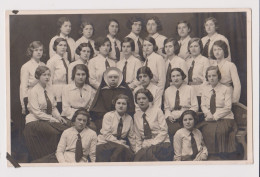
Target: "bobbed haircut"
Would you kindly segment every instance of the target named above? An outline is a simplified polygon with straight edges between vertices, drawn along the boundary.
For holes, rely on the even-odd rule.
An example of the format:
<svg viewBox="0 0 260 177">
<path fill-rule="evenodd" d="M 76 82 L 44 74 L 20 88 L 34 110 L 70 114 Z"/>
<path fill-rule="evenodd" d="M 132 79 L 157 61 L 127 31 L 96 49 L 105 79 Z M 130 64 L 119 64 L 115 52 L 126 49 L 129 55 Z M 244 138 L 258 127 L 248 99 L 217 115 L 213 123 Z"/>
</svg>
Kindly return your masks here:
<svg viewBox="0 0 260 177">
<path fill-rule="evenodd" d="M 127 20 L 126 27 L 131 30 L 132 28 L 132 24 L 133 26 L 134 22 L 139 22 L 140 20 L 141 24 L 141 25 L 143 29 L 143 25 L 144 23 L 142 18 L 137 16 L 133 16 L 135 17 L 131 17 L 128 21 Z"/>
<path fill-rule="evenodd" d="M 194 42 L 197 42 L 199 44 L 200 50 L 200 54 L 202 52 L 203 48 L 203 44 L 200 38 L 191 38 L 189 42 L 188 43 L 188 52 L 191 53 L 189 47 L 190 49 L 190 45 Z"/>
<path fill-rule="evenodd" d="M 35 73 L 35 77 L 38 81 L 40 78 L 40 76 L 48 70 L 50 71 L 50 70 L 47 66 L 43 66 L 41 65 L 37 67 Z"/>
<path fill-rule="evenodd" d="M 209 66 L 206 71 L 206 75 L 205 76 L 207 82 L 208 80 L 208 72 L 212 70 L 215 70 L 218 76 L 218 80 L 220 81 L 222 77 L 221 75 L 221 71 L 220 73 L 218 66 Z"/>
<path fill-rule="evenodd" d="M 153 98 L 154 100 L 152 93 L 147 89 L 142 88 L 138 90 L 135 94 L 135 101 L 137 105 L 137 98 L 138 94 L 142 93 L 148 98 L 149 102 L 153 102 Z"/>
<path fill-rule="evenodd" d="M 87 117 L 86 127 L 87 126 L 91 125 L 90 124 L 90 116 L 89 112 L 87 112 L 85 108 L 79 108 L 74 114 L 71 120 L 71 122 L 75 122 L 78 115 L 83 115 Z"/>
<path fill-rule="evenodd" d="M 189 31 L 188 35 L 189 34 L 192 32 L 192 28 L 191 24 L 187 21 L 185 20 L 181 20 L 180 22 L 179 20 L 176 26 L 176 31 L 179 36 L 178 31 L 178 25 L 183 23 L 186 24 L 186 25 L 190 31 Z"/>
<path fill-rule="evenodd" d="M 183 81 L 186 77 L 186 76 L 182 69 L 180 68 L 173 68 L 173 70 L 172 68 L 170 73 L 171 75 L 173 71 L 177 71 L 181 74 L 182 78 Z M 170 82 L 172 82 L 171 76 L 170 78 Z"/>
<path fill-rule="evenodd" d="M 148 37 L 150 36 L 146 37 L 145 36 L 144 41 L 146 41 L 150 42 L 153 46 L 153 51 L 156 52 L 158 51 L 158 45 L 157 47 L 156 42 L 154 38 L 152 37 Z"/>
<path fill-rule="evenodd" d="M 139 75 L 142 74 L 147 74 L 151 81 L 152 77 L 153 79 L 153 74 L 150 68 L 146 66 L 142 66 L 144 67 L 141 67 L 138 69 L 136 77 L 139 82 Z"/>
<path fill-rule="evenodd" d="M 95 41 L 94 45 L 95 43 L 95 47 L 96 51 L 99 51 L 99 48 L 107 42 L 111 43 L 110 44 L 110 48 L 109 52 L 111 52 L 112 51 L 111 42 L 108 37 L 98 37 Z"/>
<path fill-rule="evenodd" d="M 33 54 L 34 50 L 35 49 L 41 47 L 43 48 L 43 56 L 42 57 L 46 56 L 45 55 L 45 49 L 43 45 L 40 41 L 34 41 L 30 43 L 26 51 L 26 56 L 29 58 L 31 58 Z"/>
<path fill-rule="evenodd" d="M 87 43 L 81 43 L 77 48 L 75 53 L 80 56 L 80 54 L 82 50 L 84 47 L 88 47 L 90 50 L 90 55 L 89 59 L 93 58 L 94 54 L 94 51 L 92 46 L 89 42 Z"/>
<path fill-rule="evenodd" d="M 125 37 L 121 42 L 121 52 L 122 50 L 123 43 L 125 43 L 129 42 L 131 47 L 131 51 L 135 51 L 135 45 L 134 40 L 128 37 Z"/>
<path fill-rule="evenodd" d="M 72 75 L 71 79 L 74 81 L 77 70 L 81 70 L 85 72 L 86 74 L 86 78 L 85 83 L 88 84 L 89 82 L 89 72 L 87 66 L 83 64 L 78 64 L 74 66 L 72 70 Z"/>
<path fill-rule="evenodd" d="M 222 49 L 224 53 L 224 58 L 227 58 L 229 54 L 228 49 L 228 45 L 223 40 L 219 40 L 214 42 L 210 51 L 210 55 L 212 59 L 216 59 L 216 57 L 214 55 L 213 48 L 214 46 L 218 46 L 218 47 L 222 48 Z"/>
<path fill-rule="evenodd" d="M 122 99 L 126 100 L 127 106 L 127 112 L 130 104 L 129 97 L 128 96 L 123 94 L 120 94 L 116 96 L 112 101 L 112 105 L 115 110 L 115 105 L 117 101 L 117 100 Z"/>
<path fill-rule="evenodd" d="M 192 110 L 187 110 L 185 111 L 181 114 L 181 115 L 179 119 L 179 122 L 182 127 L 184 127 L 183 123 L 183 119 L 185 115 L 191 115 L 193 117 L 194 121 L 194 128 L 198 122 L 198 116 L 196 112 Z"/>
<path fill-rule="evenodd" d="M 57 22 L 57 26 L 58 30 L 57 29 L 57 34 L 58 36 L 61 32 L 61 30 L 60 29 L 65 22 L 70 22 L 70 23 L 72 22 L 68 19 L 70 18 L 64 17 L 60 17 Z"/>
<path fill-rule="evenodd" d="M 177 40 L 173 38 L 168 38 L 164 40 L 164 46 L 162 51 L 165 55 L 166 54 L 165 47 L 166 44 L 170 42 L 172 42 L 174 47 L 174 54 L 177 55 L 179 54 L 180 50 L 180 46 Z"/>
<path fill-rule="evenodd" d="M 157 32 L 160 31 L 164 30 L 163 29 L 160 19 L 156 16 L 155 16 L 148 18 L 146 21 L 146 26 L 149 20 L 154 20 L 157 25 Z"/>
<path fill-rule="evenodd" d="M 118 32 L 117 33 L 121 32 L 120 31 L 120 27 L 119 22 L 115 19 L 110 19 L 106 22 L 105 29 L 107 32 L 108 34 L 109 32 L 109 27 L 112 22 L 113 22 L 117 23 L 118 27 Z"/>
<path fill-rule="evenodd" d="M 217 18 L 211 17 L 207 18 L 206 18 L 204 22 L 204 28 L 206 23 L 206 22 L 211 21 L 209 20 L 213 21 L 213 22 L 215 25 L 215 30 L 218 31 L 219 27 L 219 25 L 216 19 Z"/>
<path fill-rule="evenodd" d="M 53 46 L 53 50 L 56 52 L 57 50 L 57 46 L 60 42 L 64 41 L 66 44 L 68 46 L 67 40 L 63 38 L 57 38 L 54 42 Z M 67 51 L 68 49 L 68 48 L 67 46 Z"/>
<path fill-rule="evenodd" d="M 87 21 L 83 21 L 80 26 L 79 34 L 83 34 L 83 28 L 84 30 L 85 26 L 89 25 L 92 26 L 93 30 L 93 32 L 92 36 L 94 36 L 95 31 L 94 26 L 92 23 Z"/>
</svg>

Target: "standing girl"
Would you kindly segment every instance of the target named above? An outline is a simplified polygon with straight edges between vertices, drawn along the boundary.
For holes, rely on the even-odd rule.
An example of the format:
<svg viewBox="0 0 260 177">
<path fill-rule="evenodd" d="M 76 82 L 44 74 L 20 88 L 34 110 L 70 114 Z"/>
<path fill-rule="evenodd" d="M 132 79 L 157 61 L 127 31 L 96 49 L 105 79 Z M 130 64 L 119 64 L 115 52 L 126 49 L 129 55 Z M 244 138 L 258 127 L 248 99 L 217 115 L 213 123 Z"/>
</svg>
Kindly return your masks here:
<svg viewBox="0 0 260 177">
<path fill-rule="evenodd" d="M 180 46 L 180 51 L 178 55 L 180 57 L 184 59 L 185 60 L 187 60 L 190 56 L 190 54 L 188 50 L 188 44 L 191 38 L 190 35 L 192 28 L 191 30 L 191 26 L 189 22 L 185 21 L 181 20 L 183 21 L 179 21 L 177 24 L 176 30 L 179 36 L 180 36 L 180 40 L 178 42 Z"/>
</svg>

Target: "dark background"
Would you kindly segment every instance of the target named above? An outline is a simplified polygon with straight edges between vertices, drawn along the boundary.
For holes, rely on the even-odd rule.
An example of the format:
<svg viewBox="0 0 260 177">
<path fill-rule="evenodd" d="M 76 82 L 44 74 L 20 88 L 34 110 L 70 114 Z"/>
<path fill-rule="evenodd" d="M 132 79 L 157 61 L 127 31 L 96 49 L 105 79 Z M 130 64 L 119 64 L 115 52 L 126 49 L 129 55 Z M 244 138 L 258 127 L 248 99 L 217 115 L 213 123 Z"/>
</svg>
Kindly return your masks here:
<svg viewBox="0 0 260 177">
<path fill-rule="evenodd" d="M 87 20 L 93 23 L 95 31 L 93 37 L 94 41 L 98 36 L 105 36 L 106 34 L 105 26 L 108 19 L 113 18 L 118 20 L 120 29 L 118 36 L 119 40 L 123 39 L 131 30 L 126 28 L 126 23 L 129 18 L 133 16 L 139 16 L 145 19 L 155 15 L 158 16 L 162 23 L 163 29 L 160 33 L 168 37 L 173 37 L 177 38 L 176 27 L 178 21 L 182 20 L 186 20 L 190 22 L 192 27 L 191 37 L 197 37 L 201 38 L 206 35 L 203 25 L 204 21 L 207 17 L 215 17 L 219 24 L 219 28 L 218 32 L 226 37 L 229 41 L 231 52 L 231 61 L 234 62 L 237 68 L 241 83 L 241 93 L 240 102 L 247 106 L 247 49 L 246 12 L 230 12 L 226 13 L 220 12 L 222 13 L 159 13 L 153 14 L 149 13 L 135 14 L 84 14 L 43 15 L 10 15 L 10 70 L 11 106 L 11 117 L 14 122 L 12 129 L 12 131 L 17 131 L 21 133 L 24 125 L 24 121 L 21 115 L 21 109 L 19 96 L 20 76 L 20 72 L 21 66 L 29 60 L 25 55 L 27 48 L 32 41 L 41 41 L 44 45 L 46 56 L 42 61 L 46 63 L 49 58 L 49 43 L 52 37 L 56 35 L 57 31 L 57 26 L 56 24 L 59 17 L 65 16 L 69 18 L 72 24 L 72 30 L 70 35 L 75 41 L 81 37 L 79 33 L 80 25 L 83 20 Z M 146 31 L 144 26 L 141 35 L 142 38 L 147 35 Z"/>
</svg>

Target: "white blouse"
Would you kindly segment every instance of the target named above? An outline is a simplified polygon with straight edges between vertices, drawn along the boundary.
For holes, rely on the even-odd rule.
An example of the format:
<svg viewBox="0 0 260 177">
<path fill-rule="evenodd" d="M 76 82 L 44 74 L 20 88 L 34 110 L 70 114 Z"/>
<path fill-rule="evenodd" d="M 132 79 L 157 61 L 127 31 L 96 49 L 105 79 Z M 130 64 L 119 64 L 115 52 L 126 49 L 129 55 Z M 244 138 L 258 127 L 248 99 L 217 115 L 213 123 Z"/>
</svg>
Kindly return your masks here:
<svg viewBox="0 0 260 177">
<path fill-rule="evenodd" d="M 188 50 L 188 44 L 191 38 L 189 35 L 184 39 L 182 41 L 181 39 L 177 42 L 181 45 L 180 50 L 178 56 L 185 60 L 187 60 L 190 56 L 190 54 Z"/>
<path fill-rule="evenodd" d="M 111 43 L 111 49 L 112 49 L 108 56 L 110 56 L 108 57 L 114 60 L 117 60 L 116 56 L 115 45 L 115 41 L 116 43 L 116 44 L 119 50 L 120 54 L 121 57 L 121 51 L 120 53 L 121 49 L 121 43 L 118 39 L 114 38 L 113 38 L 109 35 L 107 35 L 107 37 L 110 41 Z"/>
</svg>

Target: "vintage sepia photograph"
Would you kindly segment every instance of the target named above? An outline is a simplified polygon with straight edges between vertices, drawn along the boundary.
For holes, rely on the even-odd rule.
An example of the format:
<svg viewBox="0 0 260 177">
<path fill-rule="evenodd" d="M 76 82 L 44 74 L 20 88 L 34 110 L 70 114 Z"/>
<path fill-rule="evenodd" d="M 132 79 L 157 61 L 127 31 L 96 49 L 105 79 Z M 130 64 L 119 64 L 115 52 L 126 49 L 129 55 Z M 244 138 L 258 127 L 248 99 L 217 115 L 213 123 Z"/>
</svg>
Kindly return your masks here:
<svg viewBox="0 0 260 177">
<path fill-rule="evenodd" d="M 175 164 L 253 164 L 252 87 L 251 9 L 154 9 L 152 10 L 83 10 L 61 11 L 6 11 L 7 115 L 7 150 L 13 160 L 22 166 L 114 165 Z"/>
</svg>

